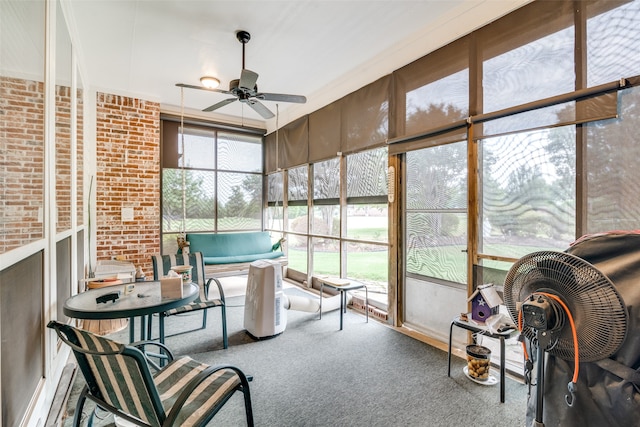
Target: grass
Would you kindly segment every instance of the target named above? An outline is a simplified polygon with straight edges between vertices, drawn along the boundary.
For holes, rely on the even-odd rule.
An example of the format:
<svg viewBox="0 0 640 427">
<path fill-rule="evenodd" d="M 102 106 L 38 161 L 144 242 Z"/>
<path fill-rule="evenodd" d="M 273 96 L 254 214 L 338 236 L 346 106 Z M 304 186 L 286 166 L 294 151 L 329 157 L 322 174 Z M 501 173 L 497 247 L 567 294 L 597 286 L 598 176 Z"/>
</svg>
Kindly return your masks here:
<svg viewBox="0 0 640 427">
<path fill-rule="evenodd" d="M 461 246 L 441 246 L 431 248 L 415 249 L 411 251 L 412 259 L 417 259 L 419 262 L 412 262 L 408 260 L 408 270 L 410 273 L 439 278 L 460 283 L 466 283 L 467 272 L 466 269 L 467 255 L 461 250 L 465 248 Z M 542 250 L 547 250 L 550 248 L 542 248 L 535 246 L 503 245 L 485 245 L 482 253 L 491 254 L 507 254 L 505 256 L 517 259 L 527 254 Z M 482 266 L 501 270 L 508 271 L 512 264 L 510 262 L 487 260 L 483 260 Z M 411 270 L 412 263 L 417 265 Z"/>
<path fill-rule="evenodd" d="M 412 249 L 411 253 L 413 261 L 407 260 L 410 273 L 449 280 L 462 283 L 466 282 L 466 253 L 462 252 L 463 246 L 443 246 L 435 248 Z M 354 279 L 386 284 L 388 277 L 388 251 L 347 252 L 347 276 Z M 353 226 L 348 229 L 347 238 L 369 241 L 386 241 L 387 235 L 386 225 L 357 227 L 357 218 L 351 218 Z M 338 252 L 314 252 L 314 274 L 339 276 L 340 261 Z M 532 246 L 500 244 L 486 245 L 483 250 L 487 254 L 499 254 L 517 259 L 527 254 L 548 248 Z M 219 218 L 218 223 L 219 230 L 241 228 L 260 228 L 260 221 L 253 218 Z M 307 252 L 289 248 L 288 253 L 289 266 L 293 269 L 303 272 L 307 271 Z M 186 230 L 203 230 L 213 228 L 214 219 L 186 219 Z M 510 269 L 511 263 L 498 261 L 484 260 L 482 266 L 506 270 Z M 182 228 L 181 220 L 172 222 L 173 228 Z M 162 225 L 168 226 L 165 220 Z M 175 240 L 175 236 L 171 236 L 171 240 Z"/>
<path fill-rule="evenodd" d="M 387 283 L 388 277 L 388 252 L 386 251 L 366 252 L 350 252 L 347 256 L 347 276 L 354 279 L 360 279 L 366 281 L 381 283 Z M 339 276 L 339 256 L 338 252 L 314 252 L 314 274 Z M 305 251 L 288 249 L 288 263 L 289 267 L 299 271 L 307 271 L 306 267 L 307 255 Z"/>
<path fill-rule="evenodd" d="M 420 267 L 409 272 L 430 277 L 435 277 L 461 283 L 466 283 L 467 254 L 462 252 L 463 246 L 442 246 L 440 247 L 415 250 L 411 254 L 420 261 Z M 347 257 L 347 276 L 351 278 L 374 282 L 386 283 L 388 279 L 388 251 L 356 252 L 348 252 Z M 339 275 L 339 252 L 314 252 L 314 274 Z M 499 245 L 485 247 L 486 253 L 508 253 L 510 257 L 517 258 L 533 252 L 541 250 L 541 248 L 533 246 Z M 288 254 L 289 266 L 299 271 L 306 271 L 307 252 L 289 248 Z M 510 263 L 500 261 L 484 260 L 483 266 L 507 271 L 510 267 Z"/>
<path fill-rule="evenodd" d="M 388 232 L 386 228 L 374 227 L 376 228 L 349 228 L 347 231 L 347 237 L 351 239 L 359 239 L 369 241 L 387 241 L 388 236 Z"/>
</svg>

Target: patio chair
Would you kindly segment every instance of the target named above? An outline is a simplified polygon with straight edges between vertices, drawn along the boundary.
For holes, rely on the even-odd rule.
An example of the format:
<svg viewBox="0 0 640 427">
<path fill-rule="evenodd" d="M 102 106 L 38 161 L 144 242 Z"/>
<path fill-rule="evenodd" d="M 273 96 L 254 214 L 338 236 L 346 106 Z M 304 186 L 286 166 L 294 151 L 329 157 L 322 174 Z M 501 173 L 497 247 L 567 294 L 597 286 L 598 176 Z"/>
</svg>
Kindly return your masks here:
<svg viewBox="0 0 640 427">
<path fill-rule="evenodd" d="M 113 414 L 119 418 L 141 426 L 157 427 L 164 426 L 205 426 L 237 390 L 244 394 L 245 413 L 247 424 L 253 427 L 253 417 L 248 378 L 239 368 L 227 365 L 209 366 L 187 357 L 174 358 L 170 351 L 163 345 L 157 342 L 141 342 L 136 344 L 126 345 L 56 321 L 50 321 L 48 327 L 55 330 L 60 339 L 72 348 L 77 362 L 85 380 L 85 385 L 79 396 L 75 411 L 73 426 L 80 426 L 83 420 L 83 410 L 87 399 L 95 402 L 96 406 Z M 145 348 L 149 345 L 159 346 L 168 355 L 169 363 L 166 367 L 160 368 L 145 356 Z M 92 425 L 95 410 L 91 414 L 87 424 Z"/>
<path fill-rule="evenodd" d="M 201 327 L 177 333 L 172 335 L 190 332 L 206 328 L 208 309 L 217 307 L 221 307 L 223 346 L 226 350 L 228 346 L 226 315 L 226 309 L 224 293 L 220 281 L 215 278 L 205 279 L 204 262 L 201 252 L 194 252 L 189 254 L 169 255 L 153 255 L 152 257 L 154 280 L 160 280 L 161 277 L 169 273 L 170 267 L 181 265 L 190 265 L 193 267 L 192 272 L 192 281 L 199 286 L 200 293 L 198 298 L 193 302 L 184 306 L 172 309 L 166 312 L 159 313 L 159 339 L 161 343 L 165 343 L 165 331 L 164 322 L 165 318 L 170 316 L 199 310 L 203 310 L 203 318 Z M 208 299 L 209 288 L 212 281 L 216 283 L 220 297 L 217 299 Z M 150 335 L 152 320 L 152 316 L 149 316 L 148 323 L 148 338 Z"/>
</svg>

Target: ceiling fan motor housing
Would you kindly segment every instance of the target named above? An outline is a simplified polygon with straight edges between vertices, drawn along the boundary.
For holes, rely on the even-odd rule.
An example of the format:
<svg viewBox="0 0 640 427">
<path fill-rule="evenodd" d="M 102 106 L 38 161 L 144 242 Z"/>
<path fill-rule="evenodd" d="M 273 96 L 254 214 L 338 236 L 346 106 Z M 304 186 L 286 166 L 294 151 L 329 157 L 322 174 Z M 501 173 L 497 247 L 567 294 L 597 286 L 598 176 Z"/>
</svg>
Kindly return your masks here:
<svg viewBox="0 0 640 427">
<path fill-rule="evenodd" d="M 240 30 L 236 32 L 236 38 L 243 44 L 247 44 L 250 39 L 251 38 L 250 33 L 244 30 Z"/>
<path fill-rule="evenodd" d="M 244 30 L 240 30 L 236 32 L 236 37 L 242 45 L 242 66 L 240 79 L 234 79 L 230 81 L 229 90 L 227 91 L 216 89 L 207 89 L 213 91 L 232 95 L 236 98 L 228 98 L 223 100 L 203 109 L 203 111 L 208 112 L 216 110 L 237 101 L 247 105 L 266 120 L 270 119 L 276 116 L 260 101 L 270 101 L 296 103 L 306 103 L 306 97 L 302 95 L 295 95 L 276 93 L 259 93 L 257 83 L 259 74 L 246 68 L 245 63 L 245 48 L 251 37 L 250 33 Z M 177 86 L 186 87 L 197 89 L 206 89 L 204 88 L 186 84 L 178 83 Z"/>
<path fill-rule="evenodd" d="M 218 102 L 203 109 L 204 112 L 211 112 L 237 101 L 247 105 L 264 119 L 267 120 L 275 117 L 275 114 L 260 101 L 268 101 L 294 103 L 306 103 L 306 97 L 302 95 L 296 95 L 277 93 L 258 92 L 257 80 L 259 74 L 250 70 L 245 67 L 245 47 L 251 37 L 247 31 L 241 30 L 236 32 L 236 37 L 242 44 L 242 67 L 240 79 L 231 80 L 227 91 L 216 88 L 210 88 L 181 83 L 176 84 L 177 87 L 196 89 L 222 93 L 235 96 L 232 98 L 228 98 Z"/>
</svg>

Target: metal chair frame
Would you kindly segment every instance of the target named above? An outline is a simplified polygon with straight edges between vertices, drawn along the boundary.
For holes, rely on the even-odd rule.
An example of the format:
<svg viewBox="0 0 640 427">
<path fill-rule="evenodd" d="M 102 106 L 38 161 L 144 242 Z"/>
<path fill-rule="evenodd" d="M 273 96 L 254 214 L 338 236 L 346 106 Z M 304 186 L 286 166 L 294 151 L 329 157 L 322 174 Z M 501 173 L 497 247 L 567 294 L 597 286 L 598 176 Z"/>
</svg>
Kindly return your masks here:
<svg viewBox="0 0 640 427">
<path fill-rule="evenodd" d="M 226 317 L 226 305 L 224 293 L 221 283 L 217 278 L 212 278 L 206 279 L 204 269 L 204 261 L 201 252 L 195 252 L 190 254 L 168 255 L 152 255 L 154 280 L 160 280 L 161 276 L 168 274 L 168 270 L 165 270 L 165 266 L 171 267 L 185 265 L 191 265 L 197 278 L 195 282 L 200 288 L 200 297 L 195 301 L 183 307 L 180 307 L 169 312 L 162 312 L 158 314 L 159 318 L 159 339 L 161 343 L 165 343 L 165 338 L 168 337 L 204 329 L 206 329 L 208 309 L 217 307 L 221 308 L 223 343 L 224 349 L 228 348 L 228 343 Z M 174 315 L 195 311 L 202 310 L 203 314 L 202 326 L 197 328 L 166 335 L 164 322 L 165 318 Z M 220 297 L 218 300 L 212 300 L 208 298 L 211 281 L 216 284 Z M 152 319 L 149 315 L 147 333 L 147 337 L 151 340 Z"/>
<path fill-rule="evenodd" d="M 126 345 L 56 321 L 50 321 L 47 327 L 54 329 L 61 340 L 72 348 L 86 383 L 80 395 L 76 406 L 73 425 L 79 427 L 82 422 L 83 409 L 87 399 L 95 402 L 98 407 L 139 426 L 152 427 L 179 425 L 205 426 L 237 390 L 243 392 L 247 425 L 254 426 L 249 384 L 250 379 L 239 368 L 229 365 L 209 366 L 195 361 L 188 357 L 175 359 L 169 349 L 162 343 L 147 341 Z M 151 345 L 159 347 L 169 360 L 170 364 L 162 369 L 145 355 L 146 347 Z M 203 409 L 190 400 L 201 398 L 208 407 L 203 415 L 197 413 Z M 185 372 L 198 372 L 184 385 L 176 384 L 186 376 L 181 374 Z M 128 411 L 123 407 L 137 400 L 139 413 Z M 89 420 L 89 425 L 93 424 L 94 410 Z"/>
</svg>

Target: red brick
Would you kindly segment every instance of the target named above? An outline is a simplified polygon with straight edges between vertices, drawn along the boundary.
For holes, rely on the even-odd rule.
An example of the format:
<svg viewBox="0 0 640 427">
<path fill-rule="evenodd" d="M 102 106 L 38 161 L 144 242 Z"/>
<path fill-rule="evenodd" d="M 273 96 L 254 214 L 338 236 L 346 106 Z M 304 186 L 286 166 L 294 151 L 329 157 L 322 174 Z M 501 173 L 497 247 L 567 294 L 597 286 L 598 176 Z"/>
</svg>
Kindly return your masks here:
<svg viewBox="0 0 640 427">
<path fill-rule="evenodd" d="M 160 172 L 159 163 L 160 143 L 159 139 L 160 111 L 158 103 L 116 95 L 98 93 L 96 102 L 97 172 L 96 198 L 102 202 L 99 207 L 97 226 L 98 241 L 96 245 L 98 260 L 108 260 L 115 256 L 121 256 L 147 271 L 151 270 L 151 255 L 160 251 Z M 134 208 L 134 221 L 122 223 L 121 218 L 121 210 L 122 206 Z M 127 163 L 123 163 L 126 157 Z"/>
</svg>

